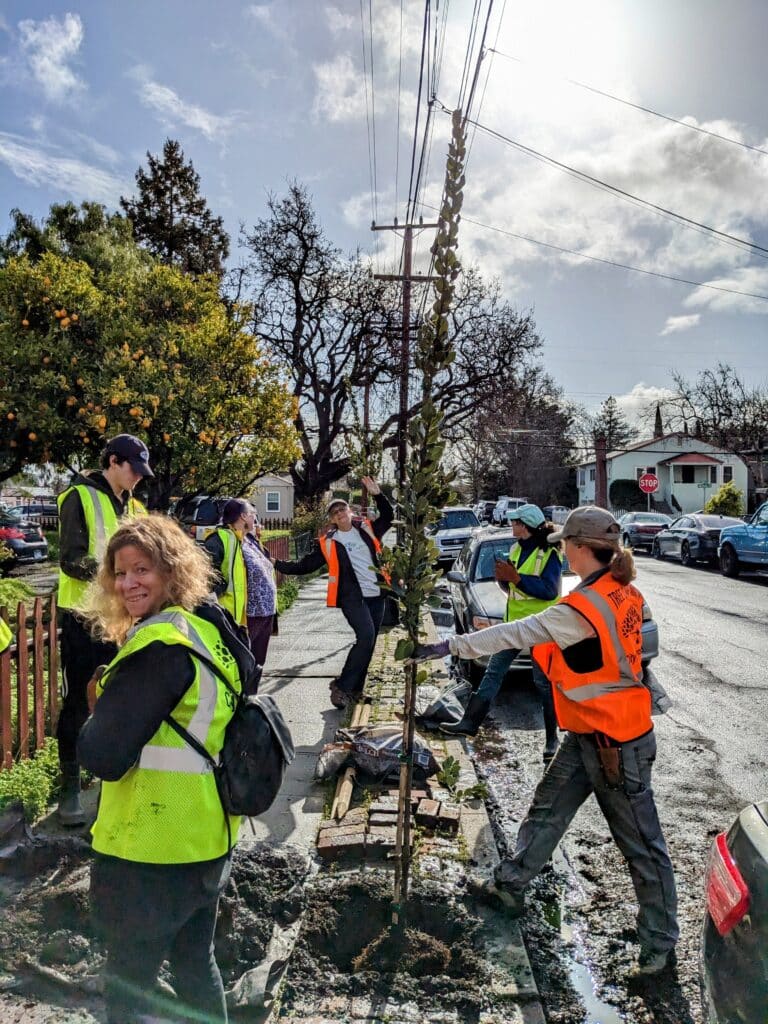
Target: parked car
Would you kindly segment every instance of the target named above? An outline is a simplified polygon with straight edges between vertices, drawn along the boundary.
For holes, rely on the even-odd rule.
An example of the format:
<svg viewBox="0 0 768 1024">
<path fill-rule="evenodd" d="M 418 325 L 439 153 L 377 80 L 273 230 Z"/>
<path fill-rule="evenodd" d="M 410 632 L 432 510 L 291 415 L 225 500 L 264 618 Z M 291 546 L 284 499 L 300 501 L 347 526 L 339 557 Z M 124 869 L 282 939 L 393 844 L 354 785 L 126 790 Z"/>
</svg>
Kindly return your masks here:
<svg viewBox="0 0 768 1024">
<path fill-rule="evenodd" d="M 44 561 L 48 558 L 48 545 L 41 526 L 37 523 L 23 516 L 20 510 L 5 507 L 0 513 L 0 541 L 12 552 L 12 558 L 5 563 L 5 567 L 19 563 L 28 563 Z"/>
<path fill-rule="evenodd" d="M 520 507 L 528 502 L 528 498 L 521 498 L 505 496 L 500 496 L 494 507 L 491 517 L 491 521 L 498 525 L 508 525 L 508 512 Z"/>
<path fill-rule="evenodd" d="M 546 519 L 551 522 L 560 525 L 564 523 L 568 515 L 571 510 L 567 507 L 560 505 L 547 505 L 542 507 L 542 511 Z"/>
<path fill-rule="evenodd" d="M 199 495 L 186 500 L 173 503 L 170 509 L 170 513 L 193 538 L 202 544 L 221 522 L 221 516 L 224 506 L 229 499 L 228 497 Z"/>
<path fill-rule="evenodd" d="M 660 513 L 644 512 L 630 512 L 623 515 L 617 520 L 621 529 L 622 544 L 635 550 L 643 548 L 650 553 L 654 538 L 659 532 L 670 524 L 672 520 L 669 516 Z"/>
<path fill-rule="evenodd" d="M 725 576 L 736 577 L 742 569 L 768 568 L 768 502 L 764 502 L 747 522 L 736 520 L 721 532 L 718 552 L 721 571 Z"/>
<path fill-rule="evenodd" d="M 718 546 L 722 529 L 742 521 L 731 517 L 707 514 L 697 515 L 683 515 L 655 536 L 651 553 L 659 560 L 669 556 L 679 558 L 683 565 L 690 566 L 701 561 L 706 561 L 713 565 L 717 565 Z"/>
<path fill-rule="evenodd" d="M 713 842 L 705 875 L 706 911 L 701 943 L 700 972 L 703 1014 L 707 1024 L 755 1023 L 766 1020 L 768 1001 L 768 801 L 745 807 L 727 832 L 720 833 Z"/>
<path fill-rule="evenodd" d="M 494 564 L 497 557 L 508 558 L 510 549 L 516 542 L 511 529 L 486 528 L 475 532 L 462 549 L 452 569 L 447 574 L 455 631 L 460 634 L 472 632 L 503 622 L 507 598 L 505 592 L 496 581 L 494 575 Z M 643 663 L 658 655 L 658 630 L 646 603 L 643 610 Z M 465 665 L 466 673 L 471 676 L 481 675 L 489 659 L 485 656 Z M 578 583 L 580 578 L 568 570 L 564 570 L 562 581 L 562 594 L 568 594 Z M 518 656 L 512 664 L 512 671 L 530 671 L 530 658 L 527 654 Z"/>
<path fill-rule="evenodd" d="M 21 506 L 21 511 L 23 516 L 28 519 L 38 523 L 45 528 L 52 529 L 56 529 L 58 525 L 59 514 L 58 505 L 54 502 L 39 502 Z"/>
<path fill-rule="evenodd" d="M 472 507 L 481 523 L 485 523 L 490 522 L 496 504 L 496 500 L 481 500 Z"/>
<path fill-rule="evenodd" d="M 480 525 L 478 518 L 472 508 L 455 506 L 445 508 L 441 510 L 439 521 L 428 531 L 431 539 L 435 542 L 438 550 L 438 566 L 447 567 L 452 564 L 465 542 Z"/>
</svg>

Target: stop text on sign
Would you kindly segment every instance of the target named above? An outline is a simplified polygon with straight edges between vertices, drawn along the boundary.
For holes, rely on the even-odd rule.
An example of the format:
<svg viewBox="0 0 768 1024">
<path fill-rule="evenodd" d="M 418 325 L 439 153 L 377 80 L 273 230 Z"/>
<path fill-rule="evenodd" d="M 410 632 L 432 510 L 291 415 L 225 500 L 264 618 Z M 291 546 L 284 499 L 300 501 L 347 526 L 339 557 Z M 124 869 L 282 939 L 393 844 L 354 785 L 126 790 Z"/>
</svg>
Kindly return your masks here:
<svg viewBox="0 0 768 1024">
<path fill-rule="evenodd" d="M 653 474 L 647 473 L 640 476 L 638 480 L 638 486 L 643 493 L 650 494 L 655 493 L 659 487 L 659 480 L 657 476 Z"/>
</svg>

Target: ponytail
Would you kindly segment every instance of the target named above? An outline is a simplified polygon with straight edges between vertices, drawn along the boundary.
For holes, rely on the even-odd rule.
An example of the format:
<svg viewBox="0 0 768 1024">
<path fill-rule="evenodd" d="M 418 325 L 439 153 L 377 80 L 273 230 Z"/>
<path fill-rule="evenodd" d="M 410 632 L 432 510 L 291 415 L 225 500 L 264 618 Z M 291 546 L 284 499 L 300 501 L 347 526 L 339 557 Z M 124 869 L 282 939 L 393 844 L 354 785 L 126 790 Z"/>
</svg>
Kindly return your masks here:
<svg viewBox="0 0 768 1024">
<path fill-rule="evenodd" d="M 588 545 L 598 562 L 609 567 L 612 577 L 622 584 L 629 584 L 637 576 L 633 555 L 631 549 L 622 547 L 595 547 Z"/>
<path fill-rule="evenodd" d="M 553 546 L 548 542 L 549 535 L 558 529 L 552 522 L 546 521 L 534 529 L 528 528 L 531 538 L 539 549 L 547 552 Z M 561 546 L 557 544 L 558 549 Z"/>
</svg>

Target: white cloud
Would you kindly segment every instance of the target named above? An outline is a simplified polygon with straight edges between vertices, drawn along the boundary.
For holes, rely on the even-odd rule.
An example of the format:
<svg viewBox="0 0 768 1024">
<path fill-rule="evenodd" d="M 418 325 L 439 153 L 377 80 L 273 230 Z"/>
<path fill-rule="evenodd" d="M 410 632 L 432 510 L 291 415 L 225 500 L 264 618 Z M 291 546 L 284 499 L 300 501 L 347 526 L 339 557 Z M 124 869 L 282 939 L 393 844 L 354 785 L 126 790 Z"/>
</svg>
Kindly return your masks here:
<svg viewBox="0 0 768 1024">
<path fill-rule="evenodd" d="M 83 22 L 78 14 L 66 13 L 60 21 L 54 15 L 42 21 L 24 20 L 19 23 L 20 46 L 33 76 L 51 102 L 61 103 L 86 89 L 84 81 L 69 67 L 69 62 L 76 56 L 84 37 Z"/>
<path fill-rule="evenodd" d="M 238 120 L 238 114 L 218 115 L 211 112 L 198 105 L 185 101 L 171 88 L 153 80 L 145 67 L 133 68 L 132 74 L 139 84 L 139 97 L 144 106 L 154 111 L 161 123 L 169 127 L 175 127 L 181 124 L 201 132 L 207 138 L 212 140 L 224 137 L 234 128 Z"/>
<path fill-rule="evenodd" d="M 356 121 L 366 117 L 366 106 L 365 82 L 348 53 L 342 53 L 330 61 L 313 66 L 317 87 L 313 108 L 313 113 L 316 117 L 333 122 Z"/>
<path fill-rule="evenodd" d="M 648 427 L 649 421 L 652 425 L 657 403 L 662 404 L 675 393 L 668 388 L 651 385 L 639 382 L 627 393 L 614 396 L 621 412 L 625 414 L 630 424 L 642 430 Z"/>
<path fill-rule="evenodd" d="M 0 162 L 6 164 L 14 175 L 29 184 L 40 187 L 48 187 L 76 199 L 96 201 L 115 206 L 121 193 L 128 191 L 130 186 L 116 175 L 73 158 L 59 155 L 54 151 L 42 148 L 18 136 L 0 132 Z"/>
<path fill-rule="evenodd" d="M 661 337 L 674 333 L 688 330 L 698 325 L 701 319 L 700 314 L 693 314 L 689 315 L 673 316 L 667 318 L 664 328 L 660 333 Z"/>
<path fill-rule="evenodd" d="M 717 312 L 733 313 L 734 312 L 768 314 L 768 267 L 763 266 L 740 267 L 718 277 L 708 279 L 704 283 L 710 288 L 698 287 L 686 299 L 683 304 L 688 308 L 705 307 Z M 735 291 L 763 297 L 755 298 L 746 295 L 714 290 L 716 288 L 731 289 Z"/>
<path fill-rule="evenodd" d="M 330 5 L 323 8 L 330 31 L 335 35 L 341 34 L 351 31 L 356 28 L 358 23 L 354 16 L 344 12 L 337 7 Z"/>
</svg>

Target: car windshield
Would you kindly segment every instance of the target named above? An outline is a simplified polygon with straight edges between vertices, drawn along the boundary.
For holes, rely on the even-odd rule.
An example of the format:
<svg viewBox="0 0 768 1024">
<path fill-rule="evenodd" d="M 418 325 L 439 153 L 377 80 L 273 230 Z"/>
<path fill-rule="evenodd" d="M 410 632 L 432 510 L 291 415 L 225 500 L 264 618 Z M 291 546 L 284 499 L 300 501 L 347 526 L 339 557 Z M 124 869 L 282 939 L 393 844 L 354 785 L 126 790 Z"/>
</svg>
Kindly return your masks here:
<svg viewBox="0 0 768 1024">
<path fill-rule="evenodd" d="M 483 544 L 480 547 L 475 565 L 473 576 L 474 581 L 494 579 L 494 564 L 497 557 L 507 560 L 511 548 L 516 542 L 512 536 L 504 539 L 500 538 Z"/>
<path fill-rule="evenodd" d="M 441 530 L 454 529 L 479 526 L 479 521 L 473 511 L 468 510 L 458 510 L 446 512 L 437 523 L 436 530 Z"/>
<path fill-rule="evenodd" d="M 732 525 L 741 524 L 742 520 L 733 517 L 713 515 L 698 516 L 698 520 L 705 529 L 717 528 L 721 528 L 728 525 Z"/>
<path fill-rule="evenodd" d="M 665 525 L 669 523 L 669 518 L 661 514 L 645 513 L 635 514 L 633 521 L 640 524 L 660 524 Z"/>
</svg>

